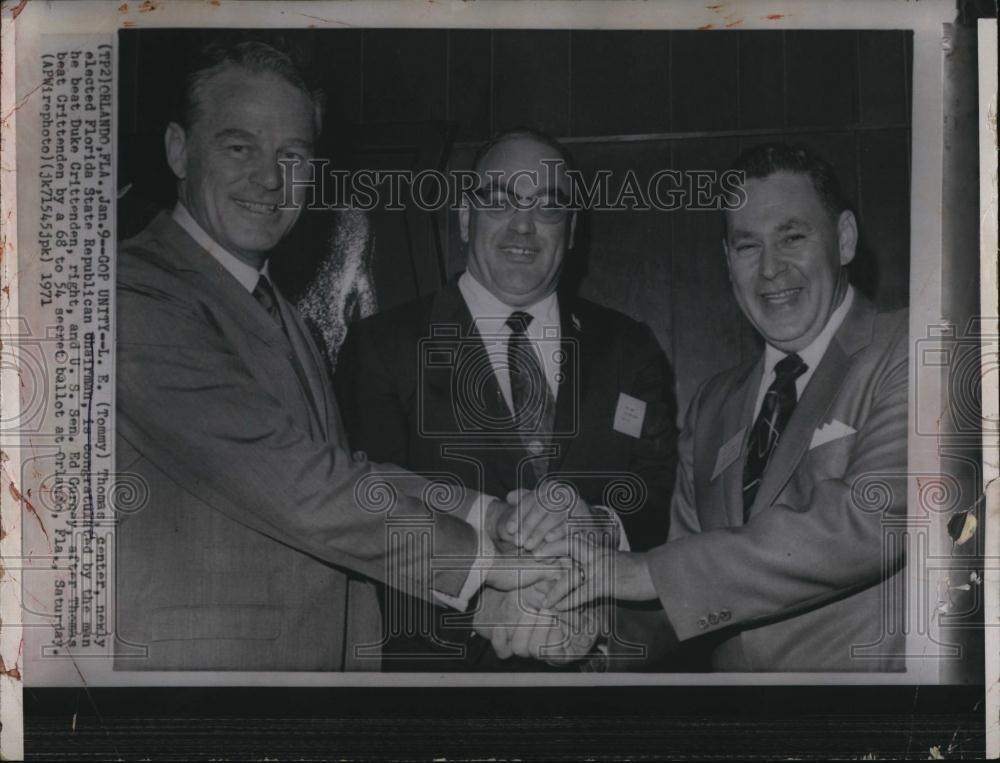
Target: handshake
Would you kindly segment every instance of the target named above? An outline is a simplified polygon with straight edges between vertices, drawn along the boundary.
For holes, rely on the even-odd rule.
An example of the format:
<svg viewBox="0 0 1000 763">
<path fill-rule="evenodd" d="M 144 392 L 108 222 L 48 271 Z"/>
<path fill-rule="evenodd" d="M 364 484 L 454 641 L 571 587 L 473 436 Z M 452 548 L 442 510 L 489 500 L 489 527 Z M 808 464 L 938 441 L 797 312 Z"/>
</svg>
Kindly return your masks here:
<svg viewBox="0 0 1000 763">
<path fill-rule="evenodd" d="M 568 484 L 549 482 L 538 491 L 516 490 L 507 495 L 507 502 L 494 501 L 487 510 L 484 528 L 497 551 L 486 575 L 474 624 L 475 632 L 490 641 L 498 657 L 505 659 L 513 655 L 541 660 L 553 665 L 564 665 L 589 656 L 599 636 L 606 631 L 603 622 L 606 607 L 591 603 L 614 593 L 612 582 L 621 529 L 617 519 L 608 509 L 588 506 Z"/>
</svg>

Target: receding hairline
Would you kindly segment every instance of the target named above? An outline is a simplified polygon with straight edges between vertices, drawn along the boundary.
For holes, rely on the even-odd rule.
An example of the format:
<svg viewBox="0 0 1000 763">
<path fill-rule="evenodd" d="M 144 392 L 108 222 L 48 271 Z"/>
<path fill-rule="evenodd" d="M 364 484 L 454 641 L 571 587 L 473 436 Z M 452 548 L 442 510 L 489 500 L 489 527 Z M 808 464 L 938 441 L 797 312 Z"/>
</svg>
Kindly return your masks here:
<svg viewBox="0 0 1000 763">
<path fill-rule="evenodd" d="M 515 140 L 526 140 L 551 151 L 553 161 L 561 164 L 563 170 L 573 169 L 574 165 L 574 160 L 568 149 L 553 137 L 541 131 L 528 127 L 518 127 L 498 134 L 481 145 L 475 155 L 472 169 L 477 172 L 481 170 L 487 158 L 493 154 L 495 150 Z"/>
<path fill-rule="evenodd" d="M 192 116 L 188 129 L 192 128 L 200 118 L 204 105 L 204 91 L 208 89 L 220 79 L 232 75 L 241 75 L 245 77 L 254 77 L 269 78 L 283 83 L 301 94 L 308 103 L 313 116 L 313 140 L 320 134 L 322 125 L 322 105 L 317 95 L 275 70 L 262 67 L 254 67 L 238 61 L 223 60 L 199 72 L 190 89 L 190 97 Z"/>
</svg>

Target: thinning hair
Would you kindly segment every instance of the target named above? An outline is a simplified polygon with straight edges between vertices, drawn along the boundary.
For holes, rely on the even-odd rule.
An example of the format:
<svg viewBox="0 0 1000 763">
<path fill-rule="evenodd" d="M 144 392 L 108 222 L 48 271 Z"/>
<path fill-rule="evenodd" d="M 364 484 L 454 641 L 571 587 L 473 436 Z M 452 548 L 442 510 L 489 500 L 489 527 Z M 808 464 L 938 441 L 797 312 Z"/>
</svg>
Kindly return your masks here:
<svg viewBox="0 0 1000 763">
<path fill-rule="evenodd" d="M 767 143 L 752 147 L 742 152 L 730 169 L 744 173 L 745 180 L 766 178 L 778 172 L 788 172 L 806 175 L 810 180 L 821 201 L 835 219 L 845 210 L 850 210 L 851 206 L 842 190 L 833 167 L 816 153 L 803 146 L 784 143 Z"/>
<path fill-rule="evenodd" d="M 473 170 L 478 171 L 487 154 L 498 145 L 513 139 L 525 138 L 533 140 L 551 149 L 563 163 L 563 170 L 569 170 L 575 167 L 574 159 L 568 148 L 552 136 L 540 130 L 525 126 L 519 126 L 499 132 L 479 147 L 473 159 Z"/>
<path fill-rule="evenodd" d="M 310 77 L 303 66 L 289 53 L 262 41 L 248 40 L 233 44 L 211 42 L 199 50 L 189 66 L 184 81 L 173 106 L 172 120 L 188 131 L 200 118 L 203 107 L 203 91 L 211 78 L 229 68 L 238 67 L 256 74 L 265 73 L 273 74 L 299 90 L 308 97 L 314 108 L 314 124 L 317 136 L 321 129 L 325 99 L 322 90 L 310 84 Z"/>
</svg>

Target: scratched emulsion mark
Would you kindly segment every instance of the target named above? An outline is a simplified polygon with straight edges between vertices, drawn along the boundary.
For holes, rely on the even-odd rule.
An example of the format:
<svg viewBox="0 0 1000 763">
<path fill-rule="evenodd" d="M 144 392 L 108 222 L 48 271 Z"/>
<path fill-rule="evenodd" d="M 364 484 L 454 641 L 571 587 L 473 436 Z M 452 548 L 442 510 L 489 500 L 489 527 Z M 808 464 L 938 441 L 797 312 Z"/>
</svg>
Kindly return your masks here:
<svg viewBox="0 0 1000 763">
<path fill-rule="evenodd" d="M 9 491 L 14 500 L 22 506 L 25 511 L 34 516 L 39 526 L 47 541 L 50 540 L 45 524 L 41 517 L 29 499 L 22 495 L 15 485 L 13 481 L 9 481 Z"/>
<path fill-rule="evenodd" d="M 22 678 L 20 670 L 17 664 L 8 669 L 2 655 L 0 655 L 0 674 L 1 674 L 16 681 L 21 681 Z"/>
<path fill-rule="evenodd" d="M 17 6 L 11 9 L 11 19 L 16 20 L 27 4 L 28 0 L 20 0 Z"/>
<path fill-rule="evenodd" d="M 697 31 L 707 31 L 720 28 L 733 28 L 743 24 L 744 19 L 731 12 L 723 12 L 727 10 L 725 4 L 713 4 L 711 5 L 705 5 L 706 9 L 716 14 L 721 15 L 723 23 L 719 24 L 707 23 L 697 28 Z"/>
</svg>

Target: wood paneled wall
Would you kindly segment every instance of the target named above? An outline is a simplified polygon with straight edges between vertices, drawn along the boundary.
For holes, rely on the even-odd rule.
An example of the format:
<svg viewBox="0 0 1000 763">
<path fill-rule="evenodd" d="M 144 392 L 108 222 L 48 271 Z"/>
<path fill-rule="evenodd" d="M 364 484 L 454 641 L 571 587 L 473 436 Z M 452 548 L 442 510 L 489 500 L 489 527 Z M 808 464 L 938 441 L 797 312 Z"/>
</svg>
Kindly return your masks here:
<svg viewBox="0 0 1000 763">
<path fill-rule="evenodd" d="M 857 283 L 887 309 L 908 303 L 911 33 L 888 31 L 695 31 L 375 30 L 299 30 L 286 35 L 318 62 L 331 124 L 452 123 L 455 139 L 448 166 L 467 167 L 476 145 L 500 129 L 530 124 L 567 141 L 582 170 L 635 171 L 641 180 L 660 168 L 723 169 L 744 146 L 767 140 L 789 140 L 813 146 L 835 165 L 860 217 L 864 246 L 856 270 Z M 682 412 L 699 381 L 756 351 L 755 339 L 732 298 L 721 248 L 719 213 L 692 211 L 591 212 L 583 223 L 576 257 L 587 257 L 582 294 L 650 323 L 675 366 Z M 160 152 L 165 99 L 156 77 L 167 83 L 174 74 L 161 62 L 178 51 L 176 31 L 123 32 L 121 128 L 123 137 L 148 138 L 150 157 Z M 445 273 L 456 273 L 465 266 L 454 214 L 440 214 Z M 394 302 L 427 287 L 407 266 L 398 268 L 400 282 L 385 287 Z M 156 163 L 139 150 L 132 164 Z M 394 252 L 377 250 L 376 257 L 394 258 Z"/>
</svg>

